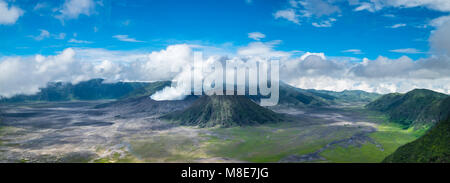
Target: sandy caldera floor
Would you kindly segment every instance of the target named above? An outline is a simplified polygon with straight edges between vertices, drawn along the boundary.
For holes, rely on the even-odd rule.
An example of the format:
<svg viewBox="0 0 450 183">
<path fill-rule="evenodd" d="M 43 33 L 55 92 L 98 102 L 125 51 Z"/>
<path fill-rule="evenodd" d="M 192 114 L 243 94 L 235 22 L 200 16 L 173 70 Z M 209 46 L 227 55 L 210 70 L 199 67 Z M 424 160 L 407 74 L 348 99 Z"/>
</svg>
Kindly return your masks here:
<svg viewBox="0 0 450 183">
<path fill-rule="evenodd" d="M 46 103 L 16 104 L 0 105 L 3 119 L 0 125 L 0 162 L 248 162 L 314 162 L 329 161 L 320 153 L 338 145 L 344 147 L 371 143 L 383 150 L 382 144 L 378 143 L 366 135 L 377 131 L 377 122 L 369 121 L 366 115 L 358 110 L 350 109 L 343 107 L 333 107 L 317 109 L 301 109 L 285 107 L 273 108 L 277 112 L 290 114 L 295 120 L 291 122 L 248 127 L 218 128 L 207 128 L 183 127 L 157 119 L 160 114 L 147 115 L 138 113 L 134 114 L 122 115 L 124 111 L 108 109 L 97 109 L 93 107 L 109 101 L 99 101 L 97 102 L 68 102 Z"/>
</svg>

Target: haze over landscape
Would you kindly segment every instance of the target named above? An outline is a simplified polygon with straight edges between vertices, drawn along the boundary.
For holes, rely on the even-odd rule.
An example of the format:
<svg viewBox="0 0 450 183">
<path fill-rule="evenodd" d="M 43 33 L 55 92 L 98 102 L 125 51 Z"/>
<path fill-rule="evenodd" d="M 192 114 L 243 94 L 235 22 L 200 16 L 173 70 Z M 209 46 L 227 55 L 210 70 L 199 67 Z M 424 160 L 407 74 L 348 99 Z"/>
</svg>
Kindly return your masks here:
<svg viewBox="0 0 450 183">
<path fill-rule="evenodd" d="M 0 0 L 0 129 L 0 162 L 374 162 L 450 162 L 450 148 L 448 122 L 450 107 L 450 1 L 432 0 L 287 0 L 277 1 L 237 0 L 220 2 L 199 0 L 190 1 L 66 0 L 53 1 L 35 0 L 20 1 Z M 261 101 L 269 95 L 203 95 L 184 93 L 186 84 L 191 84 L 191 74 L 200 82 L 206 80 L 211 73 L 208 69 L 219 63 L 234 65 L 241 68 L 262 61 L 279 61 L 279 94 L 277 106 L 261 106 Z M 190 70 L 199 67 L 193 63 L 197 53 L 202 53 L 203 64 L 199 70 Z"/>
</svg>

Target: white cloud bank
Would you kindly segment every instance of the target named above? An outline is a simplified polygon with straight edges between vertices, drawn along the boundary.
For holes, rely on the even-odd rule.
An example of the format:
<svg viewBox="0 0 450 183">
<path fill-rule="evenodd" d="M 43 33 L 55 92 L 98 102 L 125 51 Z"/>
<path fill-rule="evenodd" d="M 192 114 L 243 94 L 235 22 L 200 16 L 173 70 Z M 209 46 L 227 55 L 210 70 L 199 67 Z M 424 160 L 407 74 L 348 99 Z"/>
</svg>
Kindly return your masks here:
<svg viewBox="0 0 450 183">
<path fill-rule="evenodd" d="M 449 35 L 450 29 L 450 20 L 442 24 L 436 31 L 434 31 L 430 38 L 431 46 L 433 50 L 439 54 L 445 54 L 448 56 L 450 56 L 450 33 Z"/>
<path fill-rule="evenodd" d="M 365 59 L 361 62 L 347 61 L 327 58 L 324 53 L 306 53 L 302 56 L 293 58 L 288 52 L 274 50 L 274 44 L 255 42 L 239 49 L 237 56 L 230 58 L 215 56 L 204 58 L 208 64 L 230 60 L 239 64 L 275 56 L 280 60 L 280 76 L 281 80 L 301 88 L 320 89 L 339 91 L 353 89 L 382 93 L 395 92 L 406 92 L 415 88 L 425 88 L 450 94 L 450 58 L 445 54 L 415 61 L 405 56 L 395 59 L 380 57 L 374 60 Z M 169 46 L 163 50 L 148 53 L 112 51 L 101 49 L 77 49 L 69 48 L 54 56 L 6 57 L 0 59 L 0 95 L 8 97 L 18 94 L 34 94 L 49 81 L 66 81 L 75 83 L 94 78 L 105 78 L 107 82 L 124 81 L 147 81 L 170 80 L 182 83 L 188 80 L 186 66 L 193 66 L 193 49 L 188 45 L 183 44 Z M 183 97 L 184 87 L 167 88 L 151 97 L 160 100 L 179 99 Z M 204 78 L 205 73 L 194 73 L 200 78 Z M 264 51 L 265 55 L 259 55 L 260 51 Z M 434 36 L 440 36 L 436 32 Z"/>
<path fill-rule="evenodd" d="M 384 93 L 397 92 L 406 92 L 416 88 L 424 88 L 450 94 L 450 33 L 450 20 L 442 25 L 435 31 L 431 34 L 430 43 L 432 48 L 430 57 L 425 59 L 413 60 L 407 56 L 403 56 L 397 59 L 391 59 L 381 56 L 374 60 L 364 59 L 363 62 L 357 62 L 328 59 L 322 54 L 314 54 L 308 53 L 298 59 L 294 60 L 286 61 L 284 69 L 282 78 L 289 83 L 301 88 L 321 89 L 338 91 L 352 89 L 362 90 L 372 92 Z M 416 53 L 421 51 L 409 48 L 409 49 L 390 50 L 401 53 Z"/>
<path fill-rule="evenodd" d="M 374 60 L 365 59 L 361 62 L 356 62 L 350 59 L 339 59 L 335 57 L 326 57 L 324 53 L 313 53 L 307 52 L 301 56 L 292 55 L 292 52 L 279 51 L 275 48 L 281 41 L 253 42 L 243 47 L 238 48 L 235 53 L 226 54 L 232 58 L 222 55 L 212 55 L 204 59 L 209 64 L 231 60 L 239 65 L 260 59 L 275 58 L 280 61 L 280 79 L 297 87 L 311 89 L 319 89 L 339 91 L 346 90 L 361 90 L 380 93 L 399 92 L 406 92 L 416 88 L 424 88 L 450 94 L 450 34 L 450 22 L 446 22 L 433 32 L 430 39 L 431 49 L 429 58 L 413 60 L 405 55 L 395 60 L 381 56 Z M 54 56 L 44 56 L 40 55 L 20 57 L 0 57 L 0 95 L 8 97 L 18 94 L 34 94 L 49 81 L 66 81 L 75 83 L 94 78 L 105 78 L 107 82 L 122 81 L 147 81 L 170 80 L 182 83 L 190 79 L 186 75 L 186 68 L 193 65 L 193 50 L 200 47 L 186 44 L 170 45 L 165 49 L 148 53 L 133 51 L 113 51 L 102 49 L 81 49 L 69 48 Z M 154 99 L 165 100 L 182 98 L 183 86 L 171 88 L 167 88 L 153 96 Z M 204 78 L 205 73 L 195 73 L 198 78 Z"/>
<path fill-rule="evenodd" d="M 442 26 L 445 22 L 450 21 L 450 16 L 443 16 L 439 17 L 430 21 L 429 25 L 434 27 L 438 27 Z"/>
<path fill-rule="evenodd" d="M 32 94 L 38 92 L 40 87 L 45 87 L 48 82 L 55 81 L 63 81 L 75 83 L 94 78 L 105 78 L 107 82 L 124 81 L 146 81 L 169 80 L 173 79 L 189 62 L 191 51 L 188 45 L 172 45 L 158 52 L 144 53 L 126 52 L 112 51 L 101 49 L 82 49 L 68 48 L 59 54 L 52 56 L 45 56 L 39 55 L 24 57 L 6 57 L 0 58 L 0 96 L 10 97 L 16 94 Z"/>
</svg>

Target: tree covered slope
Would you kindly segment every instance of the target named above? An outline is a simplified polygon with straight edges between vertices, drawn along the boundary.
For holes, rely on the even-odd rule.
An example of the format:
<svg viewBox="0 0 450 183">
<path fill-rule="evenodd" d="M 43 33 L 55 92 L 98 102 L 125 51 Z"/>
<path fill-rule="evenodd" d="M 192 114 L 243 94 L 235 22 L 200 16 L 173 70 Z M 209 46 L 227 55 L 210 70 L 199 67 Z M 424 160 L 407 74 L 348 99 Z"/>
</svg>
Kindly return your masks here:
<svg viewBox="0 0 450 183">
<path fill-rule="evenodd" d="M 446 117 L 447 113 L 443 110 L 445 110 L 443 100 L 448 97 L 448 95 L 424 89 L 416 89 L 405 94 L 400 94 L 396 93 L 390 94 L 385 95 L 365 106 L 369 109 L 384 112 L 389 115 L 391 120 L 401 124 L 406 126 L 404 127 L 427 125 L 431 126 L 441 119 Z"/>
<path fill-rule="evenodd" d="M 334 97 L 333 101 L 334 100 L 340 102 L 370 102 L 374 101 L 379 98 L 382 95 L 377 93 L 372 93 L 359 90 L 345 90 L 341 92 L 330 91 L 324 90 L 307 90 L 309 91 L 318 94 L 326 94 L 326 95 Z"/>
<path fill-rule="evenodd" d="M 448 98 L 444 101 L 442 106 L 447 106 L 441 110 L 447 110 L 447 118 L 443 120 L 438 123 L 433 127 L 423 136 L 418 139 L 399 148 L 392 154 L 387 157 L 383 162 L 392 163 L 399 163 L 403 162 L 412 163 L 450 163 L 450 115 L 448 115 L 450 112 L 450 98 Z"/>
<path fill-rule="evenodd" d="M 336 98 L 327 94 L 316 93 L 294 87 L 284 83 L 280 83 L 280 96 L 279 103 L 282 104 L 293 104 L 299 106 L 315 106 L 313 107 L 326 106 L 332 103 L 330 102 Z"/>
</svg>

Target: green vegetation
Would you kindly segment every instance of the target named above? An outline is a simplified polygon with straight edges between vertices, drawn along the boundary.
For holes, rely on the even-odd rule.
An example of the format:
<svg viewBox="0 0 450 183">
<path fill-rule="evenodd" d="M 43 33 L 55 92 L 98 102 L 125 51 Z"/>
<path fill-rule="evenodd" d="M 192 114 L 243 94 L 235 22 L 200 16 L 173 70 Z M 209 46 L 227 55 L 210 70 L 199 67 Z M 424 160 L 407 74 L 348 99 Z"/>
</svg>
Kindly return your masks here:
<svg viewBox="0 0 450 183">
<path fill-rule="evenodd" d="M 326 94 L 316 93 L 311 92 L 307 90 L 299 89 L 282 82 L 279 86 L 279 104 L 288 105 L 298 107 L 315 107 L 326 106 L 330 104 L 331 104 L 331 100 L 334 100 L 334 97 L 330 96 Z M 247 95 L 247 97 L 257 102 L 258 103 L 259 102 L 261 98 L 267 98 L 267 96 L 257 95 Z"/>
<path fill-rule="evenodd" d="M 213 130 L 214 136 L 210 136 L 206 147 L 209 154 L 220 157 L 224 157 L 251 162 L 277 162 L 286 157 L 292 155 L 302 155 L 316 152 L 327 144 L 343 138 L 348 138 L 356 132 L 356 129 L 350 129 L 345 131 L 339 130 L 330 130 L 326 127 L 318 125 L 310 126 L 299 126 L 293 123 L 282 123 L 278 124 L 272 124 L 253 127 L 244 127 L 220 128 Z"/>
<path fill-rule="evenodd" d="M 279 122 L 285 120 L 285 117 L 270 110 L 260 106 L 246 97 L 237 95 L 224 95 L 220 96 L 216 95 L 210 96 L 204 96 L 201 97 L 188 108 L 182 111 L 173 112 L 162 117 L 163 119 L 167 119 L 173 121 L 179 121 L 181 125 L 197 126 L 202 127 L 210 127 L 219 126 L 223 127 L 240 126 L 252 125 Z"/>
<path fill-rule="evenodd" d="M 405 129 L 404 125 L 392 122 L 389 121 L 388 117 L 369 111 L 371 121 L 376 121 L 378 124 L 377 131 L 368 135 L 374 142 L 366 142 L 359 147 L 350 145 L 352 146 L 343 147 L 339 145 L 333 145 L 333 147 L 323 151 L 320 155 L 327 159 L 327 162 L 348 163 L 377 163 L 382 161 L 386 157 L 395 151 L 399 147 L 416 139 L 423 135 L 427 129 L 414 130 L 413 128 Z"/>
<path fill-rule="evenodd" d="M 377 131 L 366 135 L 369 140 L 359 145 L 337 144 L 326 147 L 330 143 L 349 138 L 360 132 L 359 127 L 338 126 L 334 127 L 319 125 L 306 125 L 298 122 L 274 123 L 252 126 L 232 126 L 228 128 L 213 128 L 205 129 L 195 138 L 177 135 L 161 135 L 155 138 L 130 141 L 133 156 L 139 157 L 139 161 L 152 162 L 191 162 L 200 159 L 219 157 L 228 158 L 235 160 L 254 162 L 277 162 L 291 155 L 301 156 L 317 152 L 322 148 L 328 147 L 318 154 L 326 159 L 324 160 L 316 159 L 312 162 L 366 162 L 375 163 L 380 162 L 399 147 L 415 140 L 424 134 L 427 129 L 416 130 L 412 127 L 408 128 L 401 124 L 389 121 L 389 117 L 380 112 L 350 108 L 348 115 L 359 113 L 369 121 L 377 124 Z"/>
<path fill-rule="evenodd" d="M 320 155 L 327 159 L 327 162 L 342 163 L 376 163 L 381 161 L 384 157 L 388 155 L 388 154 L 384 152 L 378 147 L 374 144 L 368 143 L 359 147 L 351 146 L 347 147 L 337 146 L 332 149 L 329 149 L 321 153 Z"/>
<path fill-rule="evenodd" d="M 146 162 L 189 162 L 198 159 L 208 157 L 204 152 L 204 148 L 202 148 L 198 143 L 203 139 L 194 139 L 189 137 L 182 134 L 170 135 L 166 134 L 162 134 L 148 139 L 139 139 L 130 141 L 130 146 L 134 155 L 139 158 L 139 160 Z"/>
<path fill-rule="evenodd" d="M 91 162 L 96 163 L 136 163 L 141 162 L 129 153 L 123 150 L 122 148 L 122 153 L 116 152 L 115 152 L 108 156 L 100 158 L 95 159 Z"/>
<path fill-rule="evenodd" d="M 23 130 L 20 128 L 9 126 L 2 126 L 1 122 L 0 125 L 0 145 L 4 145 L 2 144 L 8 141 L 3 138 L 3 137 L 8 135 L 20 133 Z M 7 146 L 15 146 L 15 144 L 10 144 Z"/>
<path fill-rule="evenodd" d="M 358 131 L 357 128 L 342 130 L 331 130 L 327 127 L 320 125 L 305 126 L 299 123 L 285 123 L 267 124 L 249 127 L 241 127 L 198 129 L 190 127 L 183 127 L 191 130 L 163 133 L 149 137 L 136 136 L 129 139 L 131 159 L 135 162 L 195 162 L 199 160 L 213 158 L 222 158 L 237 161 L 262 162 L 277 162 L 290 155 L 302 155 L 316 152 L 327 144 L 339 139 L 348 138 Z M 111 162 L 112 157 L 97 161 Z M 193 136 L 192 133 L 198 133 Z"/>
<path fill-rule="evenodd" d="M 314 107 L 322 106 L 326 106 L 330 104 L 330 100 L 332 100 L 335 98 L 331 96 L 326 94 L 325 94 L 309 92 L 309 91 L 293 87 L 284 83 L 280 83 L 279 98 L 279 103 L 282 104 L 289 104 L 297 106 L 316 106 Z"/>
<path fill-rule="evenodd" d="M 421 89 L 417 89 L 404 94 L 399 94 L 397 93 L 384 95 L 375 101 L 365 106 L 369 109 L 384 112 L 390 116 L 390 120 L 396 122 L 405 126 L 406 129 L 412 126 L 417 128 L 426 127 L 424 128 L 434 125 L 440 119 L 445 118 L 444 114 L 448 114 L 444 111 L 449 108 L 443 101 L 449 96 L 447 95 L 435 92 L 430 90 Z"/>
<path fill-rule="evenodd" d="M 35 101 L 59 101 L 82 100 L 91 100 L 114 99 L 132 97 L 136 97 L 144 95 L 150 95 L 166 86 L 170 85 L 170 82 L 156 82 L 152 83 L 136 82 L 127 82 L 105 83 L 103 79 L 92 79 L 92 80 L 81 82 L 77 84 L 65 83 L 60 82 L 54 83 L 48 83 L 47 87 L 41 89 L 37 94 L 31 95 L 17 95 L 10 98 L 0 98 L 0 103 L 5 102 L 11 103 Z"/>
<path fill-rule="evenodd" d="M 418 139 L 399 148 L 392 154 L 386 158 L 383 162 L 387 162 L 398 163 L 402 162 L 411 163 L 450 163 L 450 115 L 447 119 L 440 122 L 431 129 L 423 136 Z M 450 111 L 450 107 L 446 109 Z"/>
</svg>

